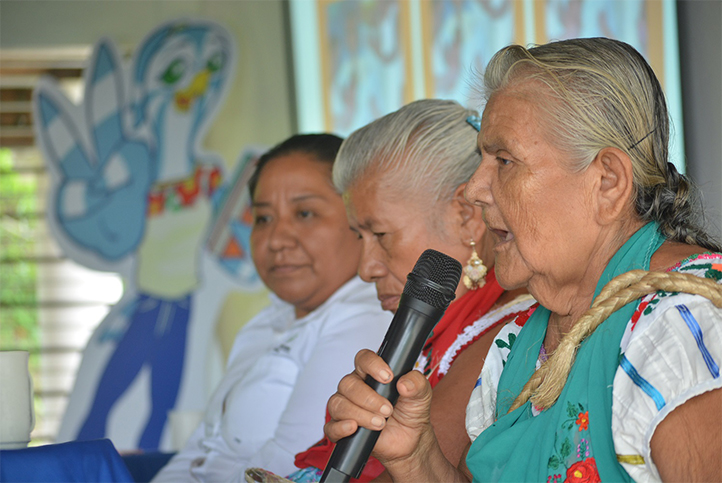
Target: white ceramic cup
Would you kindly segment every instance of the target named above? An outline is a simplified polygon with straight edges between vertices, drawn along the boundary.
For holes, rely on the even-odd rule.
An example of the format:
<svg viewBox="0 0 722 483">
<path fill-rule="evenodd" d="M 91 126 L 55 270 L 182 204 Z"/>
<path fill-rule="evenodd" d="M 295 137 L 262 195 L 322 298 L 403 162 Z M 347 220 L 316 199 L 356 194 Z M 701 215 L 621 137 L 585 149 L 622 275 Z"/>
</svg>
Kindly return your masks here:
<svg viewBox="0 0 722 483">
<path fill-rule="evenodd" d="M 179 451 L 183 448 L 203 419 L 204 415 L 203 411 L 179 410 L 173 410 L 168 412 L 169 424 L 170 424 L 171 446 L 172 451 Z"/>
<path fill-rule="evenodd" d="M 30 440 L 30 434 L 34 427 L 35 419 L 33 404 L 33 385 L 28 366 L 29 353 L 25 351 L 0 351 L 0 449 L 16 449 L 26 447 Z"/>
</svg>

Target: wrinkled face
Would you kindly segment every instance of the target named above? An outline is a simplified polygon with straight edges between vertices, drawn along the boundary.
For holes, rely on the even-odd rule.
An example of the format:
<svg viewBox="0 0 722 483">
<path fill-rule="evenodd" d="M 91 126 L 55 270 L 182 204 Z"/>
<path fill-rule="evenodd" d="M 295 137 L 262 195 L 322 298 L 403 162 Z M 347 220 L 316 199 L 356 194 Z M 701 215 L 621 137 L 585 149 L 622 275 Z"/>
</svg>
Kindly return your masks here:
<svg viewBox="0 0 722 483">
<path fill-rule="evenodd" d="M 253 199 L 253 227 L 251 235 L 251 251 L 253 260 L 261 278 L 271 291 L 296 308 L 296 317 L 302 317 L 318 307 L 344 283 L 354 276 L 359 260 L 361 245 L 354 233 L 349 230 L 342 199 L 335 191 L 331 182 L 331 166 L 305 153 L 292 153 L 277 157 L 266 164 L 260 175 Z"/>
<path fill-rule="evenodd" d="M 492 96 L 484 111 L 478 143 L 482 156 L 481 164 L 467 185 L 466 196 L 469 201 L 481 207 L 486 224 L 496 242 L 494 246 L 496 274 L 501 285 L 508 289 L 528 285 L 530 292 L 538 296 L 540 289 L 554 290 L 574 282 L 581 277 L 593 251 L 596 236 L 591 199 L 591 178 L 586 171 L 575 173 L 566 168 L 564 161 L 568 159 L 564 153 L 548 142 L 543 128 L 545 124 L 542 116 L 535 105 L 534 96 L 544 95 L 529 85 L 507 89 Z"/>
<path fill-rule="evenodd" d="M 428 205 L 412 197 L 404 196 L 392 181 L 383 179 L 383 174 L 371 174 L 362 176 L 343 194 L 350 227 L 353 232 L 357 233 L 363 245 L 363 249 L 357 272 L 364 281 L 375 283 L 378 297 L 384 310 L 395 312 L 405 285 L 407 276 L 424 250 L 432 248 L 447 254 L 463 262 L 470 254 L 469 248 L 464 246 L 451 225 L 448 230 L 436 230 L 429 221 L 432 216 L 443 216 L 451 211 L 451 202 L 447 210 L 440 206 L 431 214 Z"/>
</svg>

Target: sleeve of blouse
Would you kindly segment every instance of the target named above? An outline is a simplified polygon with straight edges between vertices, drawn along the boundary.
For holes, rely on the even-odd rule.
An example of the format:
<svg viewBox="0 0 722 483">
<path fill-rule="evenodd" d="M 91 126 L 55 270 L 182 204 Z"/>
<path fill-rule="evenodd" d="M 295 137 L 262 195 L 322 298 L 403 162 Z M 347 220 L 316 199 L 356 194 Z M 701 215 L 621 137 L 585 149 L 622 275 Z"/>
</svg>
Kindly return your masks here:
<svg viewBox="0 0 722 483">
<path fill-rule="evenodd" d="M 378 349 L 390 321 L 391 316 L 378 310 L 359 313 L 348 317 L 330 317 L 328 321 L 320 330 L 318 341 L 312 348 L 307 362 L 301 371 L 287 405 L 281 417 L 273 438 L 265 442 L 258 452 L 251 456 L 243 469 L 250 467 L 260 467 L 281 475 L 288 475 L 297 469 L 294 465 L 295 454 L 306 449 L 322 437 L 326 404 L 330 396 L 334 393 L 341 378 L 352 371 L 354 358 L 357 352 L 363 348 Z M 241 473 L 239 481 L 244 481 Z"/>
<path fill-rule="evenodd" d="M 521 328 L 515 321 L 507 323 L 497 335 L 487 354 L 479 377 L 476 382 L 471 394 L 466 410 L 465 423 L 468 436 L 472 442 L 488 427 L 495 421 L 495 415 L 498 383 L 512 346 Z"/>
<path fill-rule="evenodd" d="M 620 366 L 614 379 L 612 429 L 618 459 L 633 478 L 640 481 L 659 480 L 659 474 L 651 456 L 650 442 L 657 426 L 669 413 L 690 399 L 705 392 L 722 387 L 719 368 L 722 361 L 722 311 L 702 297 L 689 295 L 677 295 L 662 299 L 647 321 L 640 320 L 621 356 Z"/>
</svg>

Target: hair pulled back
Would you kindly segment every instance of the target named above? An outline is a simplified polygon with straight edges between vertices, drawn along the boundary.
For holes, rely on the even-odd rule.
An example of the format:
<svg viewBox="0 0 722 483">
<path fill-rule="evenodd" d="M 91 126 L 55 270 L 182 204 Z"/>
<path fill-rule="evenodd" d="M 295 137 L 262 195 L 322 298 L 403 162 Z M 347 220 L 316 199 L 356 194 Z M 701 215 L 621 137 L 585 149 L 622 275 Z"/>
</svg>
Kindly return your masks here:
<svg viewBox="0 0 722 483">
<path fill-rule="evenodd" d="M 656 76 L 641 54 L 624 42 L 603 38 L 584 38 L 559 41 L 527 49 L 517 45 L 504 48 L 491 59 L 484 76 L 484 89 L 487 100 L 496 92 L 530 80 L 540 82 L 545 86 L 549 95 L 539 98 L 538 106 L 543 111 L 551 142 L 571 156 L 571 169 L 582 170 L 589 166 L 601 149 L 614 146 L 626 153 L 632 161 L 635 191 L 634 202 L 636 213 L 644 221 L 657 221 L 662 234 L 669 240 L 700 246 L 713 251 L 720 251 L 720 245 L 700 227 L 701 211 L 693 194 L 693 187 L 688 179 L 677 171 L 668 158 L 669 120 L 664 94 Z"/>
<path fill-rule="evenodd" d="M 319 134 L 300 134 L 294 135 L 278 144 L 260 156 L 253 174 L 249 179 L 248 184 L 251 197 L 253 197 L 261 173 L 266 165 L 275 158 L 293 153 L 305 153 L 313 156 L 320 162 L 328 163 L 332 167 L 335 159 L 343 139 L 333 134 L 323 133 Z"/>
<path fill-rule="evenodd" d="M 387 179 L 393 179 L 398 190 L 406 190 L 423 195 L 430 202 L 451 200 L 457 187 L 469 180 L 479 165 L 480 158 L 476 150 L 477 130 L 466 120 L 471 116 L 478 117 L 478 111 L 467 109 L 452 100 L 424 99 L 407 104 L 398 110 L 386 115 L 351 133 L 341 146 L 333 171 L 333 180 L 337 189 L 342 192 L 347 190 L 362 177 L 370 173 L 383 173 Z"/>
</svg>

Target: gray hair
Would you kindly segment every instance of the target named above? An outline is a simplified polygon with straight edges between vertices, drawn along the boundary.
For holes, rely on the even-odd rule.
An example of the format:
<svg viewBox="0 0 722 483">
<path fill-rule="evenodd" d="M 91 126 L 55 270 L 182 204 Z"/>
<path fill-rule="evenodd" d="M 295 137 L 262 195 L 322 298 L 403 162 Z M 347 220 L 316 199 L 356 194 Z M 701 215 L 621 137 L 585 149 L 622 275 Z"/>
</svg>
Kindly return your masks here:
<svg viewBox="0 0 722 483">
<path fill-rule="evenodd" d="M 404 182 L 398 189 L 412 190 L 432 202 L 451 200 L 457 187 L 469 180 L 479 164 L 480 158 L 476 149 L 477 130 L 466 120 L 470 116 L 478 116 L 477 112 L 463 107 L 451 100 L 426 99 L 413 102 L 351 133 L 341 146 L 333 168 L 333 183 L 340 192 L 345 192 L 363 176 L 374 173 L 383 173 L 385 177 Z"/>
<path fill-rule="evenodd" d="M 689 180 L 678 172 L 668 160 L 669 122 L 665 98 L 657 77 L 640 53 L 624 42 L 603 38 L 586 38 L 560 41 L 527 49 L 517 45 L 504 48 L 491 59 L 484 76 L 484 88 L 486 100 L 497 91 L 531 80 L 543 83 L 551 95 L 538 97 L 537 104 L 546 116 L 547 133 L 552 143 L 570 155 L 571 169 L 582 170 L 589 166 L 600 150 L 606 147 L 615 147 L 626 153 L 632 160 L 635 194 L 634 199 L 637 215 L 644 221 L 659 222 L 661 233 L 671 240 L 691 244 L 718 251 L 721 247 L 699 225 L 700 211 L 692 194 L 693 188 Z"/>
</svg>

